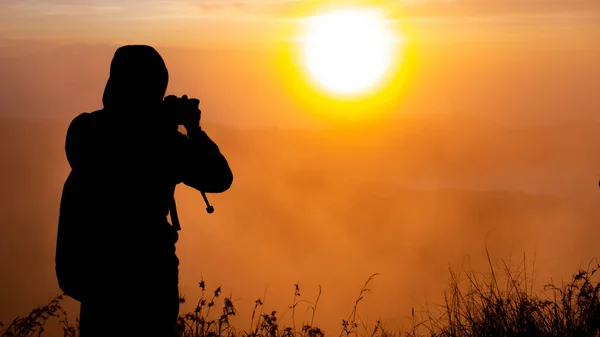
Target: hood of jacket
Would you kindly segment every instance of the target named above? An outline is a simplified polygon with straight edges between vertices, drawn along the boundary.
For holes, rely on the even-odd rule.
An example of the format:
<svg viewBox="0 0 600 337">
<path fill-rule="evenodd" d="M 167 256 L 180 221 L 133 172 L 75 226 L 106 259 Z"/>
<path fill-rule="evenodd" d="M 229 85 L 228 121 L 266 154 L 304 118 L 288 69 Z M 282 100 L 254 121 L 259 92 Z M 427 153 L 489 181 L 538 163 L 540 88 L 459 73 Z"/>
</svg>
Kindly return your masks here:
<svg viewBox="0 0 600 337">
<path fill-rule="evenodd" d="M 110 68 L 110 75 L 104 90 L 103 99 L 103 104 L 105 109 L 114 110 L 128 110 L 132 108 L 146 108 L 160 103 L 164 97 L 167 88 L 169 75 L 164 61 L 160 54 L 151 46 L 141 45 L 126 45 L 117 49 L 112 60 Z"/>
</svg>

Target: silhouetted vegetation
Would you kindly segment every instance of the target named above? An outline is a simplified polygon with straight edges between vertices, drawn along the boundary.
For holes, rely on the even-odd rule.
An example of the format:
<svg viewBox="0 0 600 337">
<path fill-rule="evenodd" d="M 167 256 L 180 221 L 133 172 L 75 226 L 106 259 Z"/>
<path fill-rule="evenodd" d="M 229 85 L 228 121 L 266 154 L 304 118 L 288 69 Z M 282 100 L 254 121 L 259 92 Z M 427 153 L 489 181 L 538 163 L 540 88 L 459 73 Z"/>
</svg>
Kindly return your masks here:
<svg viewBox="0 0 600 337">
<path fill-rule="evenodd" d="M 58 319 L 64 331 L 64 337 L 76 337 L 78 330 L 78 325 L 73 325 L 69 322 L 67 313 L 60 304 L 63 299 L 63 294 L 53 299 L 46 305 L 35 309 L 26 317 L 17 317 L 6 328 L 0 321 L 0 328 L 4 328 L 0 332 L 2 337 L 16 337 L 41 336 L 44 331 L 44 326 L 48 319 L 53 318 Z"/>
<path fill-rule="evenodd" d="M 545 285 L 540 293 L 533 292 L 533 279 L 528 276 L 525 260 L 515 267 L 509 262 L 501 261 L 501 275 L 495 269 L 488 255 L 490 269 L 488 273 L 482 275 L 472 271 L 457 273 L 451 271 L 452 279 L 449 290 L 445 293 L 445 303 L 441 315 L 433 316 L 430 310 L 425 311 L 425 319 L 416 325 L 425 329 L 432 336 L 464 337 L 477 336 L 598 336 L 600 332 L 600 284 L 594 280 L 594 276 L 600 267 L 599 263 L 591 264 L 586 270 L 582 269 L 575 273 L 570 281 L 559 286 L 552 283 Z"/>
<path fill-rule="evenodd" d="M 419 314 L 412 311 L 412 327 L 403 331 L 388 330 L 380 320 L 372 327 L 357 319 L 358 305 L 369 290 L 368 285 L 378 274 L 372 275 L 364 284 L 347 319 L 342 320 L 339 337 L 397 337 L 438 336 L 442 337 L 515 336 L 598 336 L 600 332 L 600 283 L 593 280 L 600 266 L 598 261 L 575 273 L 570 281 L 559 286 L 552 283 L 548 284 L 538 293 L 533 291 L 533 269 L 528 273 L 525 261 L 517 265 L 501 260 L 501 269 L 497 270 L 488 255 L 490 270 L 486 273 L 478 273 L 471 270 L 451 271 L 451 283 L 445 294 L 445 303 L 437 307 L 424 308 Z M 313 323 L 322 290 L 317 294 L 315 302 L 301 300 L 300 286 L 295 283 L 293 301 L 289 308 L 292 322 L 291 326 L 280 323 L 280 317 L 277 311 L 265 311 L 263 298 L 256 299 L 247 327 L 235 327 L 229 320 L 238 314 L 231 297 L 222 297 L 221 286 L 207 294 L 205 281 L 200 281 L 199 286 L 201 294 L 193 310 L 178 317 L 178 329 L 182 337 L 324 337 L 326 333 Z M 60 304 L 63 297 L 59 295 L 47 305 L 33 310 L 28 316 L 17 318 L 7 326 L 0 325 L 1 337 L 40 336 L 44 331 L 44 325 L 48 319 L 58 319 L 63 329 L 65 337 L 77 337 L 77 319 L 73 325 Z M 311 314 L 309 322 L 295 322 L 295 310 L 300 303 L 308 303 Z M 180 301 L 185 304 L 186 299 L 181 296 Z"/>
</svg>

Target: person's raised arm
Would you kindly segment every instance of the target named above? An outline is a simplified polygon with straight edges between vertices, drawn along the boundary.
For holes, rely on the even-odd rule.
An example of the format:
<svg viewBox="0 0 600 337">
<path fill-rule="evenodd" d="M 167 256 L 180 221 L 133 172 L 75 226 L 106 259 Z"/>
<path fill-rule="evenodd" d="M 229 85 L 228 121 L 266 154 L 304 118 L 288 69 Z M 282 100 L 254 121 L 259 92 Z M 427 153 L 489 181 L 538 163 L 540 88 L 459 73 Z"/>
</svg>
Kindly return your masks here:
<svg viewBox="0 0 600 337">
<path fill-rule="evenodd" d="M 233 178 L 232 172 L 226 159 L 220 151 L 218 147 L 200 127 L 196 126 L 187 126 L 187 136 L 180 133 L 177 144 L 179 155 L 182 162 L 181 171 L 182 182 L 186 185 L 207 193 L 221 193 L 229 189 L 232 184 Z"/>
<path fill-rule="evenodd" d="M 198 106 L 200 101 L 197 99 L 189 99 L 185 94 L 180 100 L 175 96 L 167 96 L 164 102 L 172 102 L 171 104 L 180 106 L 174 110 L 180 112 L 177 124 L 182 125 L 186 128 L 187 135 L 183 135 L 177 131 L 177 135 L 175 153 L 178 158 L 176 160 L 180 163 L 179 170 L 181 180 L 184 184 L 202 192 L 211 193 L 221 193 L 229 189 L 232 184 L 233 178 L 232 172 L 226 159 L 220 151 L 218 147 L 200 127 L 201 112 Z"/>
</svg>

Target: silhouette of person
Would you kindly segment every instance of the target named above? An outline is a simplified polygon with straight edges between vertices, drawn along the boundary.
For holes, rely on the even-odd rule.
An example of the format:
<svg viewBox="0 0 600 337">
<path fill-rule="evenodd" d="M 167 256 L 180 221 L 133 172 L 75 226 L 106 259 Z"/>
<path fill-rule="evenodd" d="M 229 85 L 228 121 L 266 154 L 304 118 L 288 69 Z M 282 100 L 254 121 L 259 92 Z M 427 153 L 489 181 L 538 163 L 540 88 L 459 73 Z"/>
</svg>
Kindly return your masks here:
<svg viewBox="0 0 600 337">
<path fill-rule="evenodd" d="M 165 110 L 164 98 L 168 82 L 168 71 L 160 54 L 153 47 L 141 45 L 128 45 L 117 48 L 110 66 L 110 75 L 103 94 L 103 109 L 89 113 L 83 113 L 73 119 L 67 131 L 65 150 L 71 170 L 64 187 L 60 213 L 58 241 L 65 240 L 61 229 L 70 226 L 77 235 L 69 252 L 57 245 L 57 260 L 70 259 L 77 264 L 76 284 L 69 294 L 81 302 L 80 323 L 80 337 L 111 336 L 174 336 L 179 309 L 178 271 L 179 262 L 175 250 L 178 234 L 167 218 L 174 201 L 175 186 L 181 183 L 207 193 L 222 193 L 231 187 L 233 176 L 227 161 L 217 146 L 200 127 L 200 111 L 197 107 L 177 116 L 187 133 L 180 133 L 173 112 Z M 58 276 L 61 289 L 69 288 L 68 284 Z M 57 275 L 62 271 L 57 261 Z"/>
</svg>

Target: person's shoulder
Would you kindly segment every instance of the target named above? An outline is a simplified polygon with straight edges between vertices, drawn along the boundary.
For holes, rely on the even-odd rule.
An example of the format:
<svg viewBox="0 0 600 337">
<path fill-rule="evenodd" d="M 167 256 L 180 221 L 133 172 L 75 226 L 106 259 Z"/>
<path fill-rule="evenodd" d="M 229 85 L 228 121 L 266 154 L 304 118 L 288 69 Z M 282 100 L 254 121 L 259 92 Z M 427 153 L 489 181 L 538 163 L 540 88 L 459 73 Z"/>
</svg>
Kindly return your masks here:
<svg viewBox="0 0 600 337">
<path fill-rule="evenodd" d="M 71 121 L 70 126 L 73 127 L 84 127 L 96 122 L 96 121 L 101 114 L 102 116 L 102 110 L 97 110 L 99 111 L 89 112 L 83 112 L 78 115 Z"/>
<path fill-rule="evenodd" d="M 90 131 L 98 118 L 100 110 L 92 112 L 83 112 L 76 116 L 70 123 L 68 129 L 67 134 L 84 133 Z"/>
</svg>

